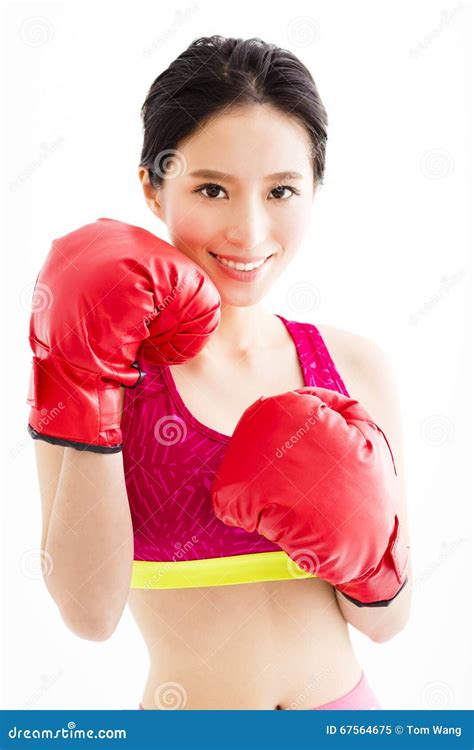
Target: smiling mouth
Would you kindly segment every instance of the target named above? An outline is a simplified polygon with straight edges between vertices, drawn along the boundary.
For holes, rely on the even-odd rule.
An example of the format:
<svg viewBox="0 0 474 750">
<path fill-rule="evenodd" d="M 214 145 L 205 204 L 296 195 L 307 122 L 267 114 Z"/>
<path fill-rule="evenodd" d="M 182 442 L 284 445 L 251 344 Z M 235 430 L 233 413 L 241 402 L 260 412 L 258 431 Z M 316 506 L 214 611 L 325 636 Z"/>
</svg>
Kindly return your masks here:
<svg viewBox="0 0 474 750">
<path fill-rule="evenodd" d="M 266 263 L 273 255 L 270 255 L 263 259 L 254 262 L 250 262 L 246 263 L 242 261 L 238 262 L 231 260 L 225 258 L 209 251 L 209 254 L 216 259 L 219 263 L 225 267 L 231 268 L 238 271 L 249 272 L 254 270 L 260 267 Z"/>
</svg>

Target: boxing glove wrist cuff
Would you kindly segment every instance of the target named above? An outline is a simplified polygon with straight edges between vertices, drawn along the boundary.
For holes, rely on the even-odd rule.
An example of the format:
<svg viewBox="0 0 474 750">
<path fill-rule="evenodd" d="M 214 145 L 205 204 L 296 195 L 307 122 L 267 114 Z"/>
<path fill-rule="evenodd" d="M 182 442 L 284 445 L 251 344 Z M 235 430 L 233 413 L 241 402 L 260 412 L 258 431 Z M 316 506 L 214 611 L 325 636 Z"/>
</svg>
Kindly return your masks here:
<svg viewBox="0 0 474 750">
<path fill-rule="evenodd" d="M 122 444 L 114 446 L 106 446 L 87 443 L 74 442 L 70 440 L 63 439 L 38 432 L 28 423 L 27 427 L 29 435 L 34 439 L 38 439 L 51 444 L 56 445 L 73 448 L 79 451 L 86 451 L 98 453 L 109 454 L 120 452 L 122 451 Z"/>
<path fill-rule="evenodd" d="M 335 586 L 343 595 L 358 606 L 387 606 L 400 592 L 407 582 L 407 573 L 409 553 L 401 532 L 398 516 L 395 514 L 393 530 L 386 551 L 376 569 L 355 580 Z"/>
<path fill-rule="evenodd" d="M 76 449 L 104 453 L 119 452 L 122 448 L 122 433 L 120 427 L 120 385 L 119 381 L 104 380 L 100 372 L 93 372 L 76 367 L 62 357 L 50 356 L 41 358 L 34 355 L 27 403 L 31 406 L 28 429 L 31 437 L 54 444 L 72 447 Z M 138 368 L 139 374 L 138 381 L 142 379 L 144 373 Z M 132 384 L 136 384 L 136 377 Z"/>
<path fill-rule="evenodd" d="M 398 595 L 402 590 L 408 582 L 408 577 L 401 586 L 395 595 L 389 599 L 377 601 L 369 602 L 362 602 L 352 597 L 345 593 L 340 589 L 336 587 L 339 592 L 347 599 L 357 606 L 360 607 L 385 607 L 389 605 Z"/>
</svg>

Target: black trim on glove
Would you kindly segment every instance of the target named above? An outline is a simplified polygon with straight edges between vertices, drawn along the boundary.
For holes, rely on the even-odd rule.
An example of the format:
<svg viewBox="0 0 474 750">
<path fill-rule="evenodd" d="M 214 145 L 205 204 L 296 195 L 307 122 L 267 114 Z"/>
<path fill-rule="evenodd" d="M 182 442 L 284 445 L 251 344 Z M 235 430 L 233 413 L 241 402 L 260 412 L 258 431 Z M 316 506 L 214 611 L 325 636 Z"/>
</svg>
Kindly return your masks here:
<svg viewBox="0 0 474 750">
<path fill-rule="evenodd" d="M 79 451 L 86 451 L 104 454 L 113 454 L 122 451 L 122 443 L 115 446 L 103 446 L 85 443 L 75 442 L 64 439 L 43 434 L 38 432 L 28 423 L 28 434 L 34 439 L 42 440 L 50 444 L 73 448 Z M 121 386 L 131 389 L 135 388 L 144 379 L 146 372 L 140 369 L 138 361 L 134 361 L 130 366 L 138 370 L 139 376 L 136 382 L 131 386 Z"/>
<path fill-rule="evenodd" d="M 385 607 L 389 605 L 398 595 L 402 590 L 408 582 L 408 577 L 404 582 L 401 587 L 395 595 L 390 599 L 367 603 L 361 602 L 351 597 L 338 589 L 337 589 L 343 596 L 354 604 L 359 607 Z"/>
<path fill-rule="evenodd" d="M 137 360 L 130 365 L 130 366 L 138 370 L 140 374 L 138 380 L 131 386 L 122 386 L 131 389 L 135 388 L 137 385 L 141 383 L 146 374 L 146 372 L 140 369 L 139 365 Z"/>
<path fill-rule="evenodd" d="M 103 446 L 92 444 L 74 442 L 63 439 L 42 434 L 38 432 L 28 423 L 28 432 L 33 439 L 39 439 L 51 444 L 74 448 L 79 451 L 85 450 L 91 452 L 108 454 L 111 453 L 116 453 L 122 451 L 122 444 L 118 444 L 117 446 Z"/>
</svg>

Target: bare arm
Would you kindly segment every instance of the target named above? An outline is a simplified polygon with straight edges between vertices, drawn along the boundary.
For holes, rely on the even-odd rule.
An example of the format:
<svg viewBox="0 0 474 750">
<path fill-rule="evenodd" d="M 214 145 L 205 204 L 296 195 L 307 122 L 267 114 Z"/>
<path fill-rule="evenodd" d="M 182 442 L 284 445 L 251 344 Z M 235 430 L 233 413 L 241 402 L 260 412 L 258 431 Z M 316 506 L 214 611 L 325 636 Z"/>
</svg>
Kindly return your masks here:
<svg viewBox="0 0 474 750">
<path fill-rule="evenodd" d="M 71 631 L 80 637 L 92 640 L 103 640 L 110 637 L 119 621 L 128 597 L 133 558 L 133 538 L 131 518 L 125 483 L 122 453 L 101 454 L 56 446 L 37 440 L 35 446 L 43 514 L 42 546 L 48 562 L 45 566 L 45 580 L 48 590 L 59 608 L 62 618 Z"/>
<path fill-rule="evenodd" d="M 335 333 L 335 329 L 321 326 L 320 330 L 334 357 L 335 364 L 343 379 L 351 397 L 360 401 L 373 419 L 384 432 L 390 444 L 399 476 L 401 489 L 397 512 L 400 524 L 401 532 L 408 546 L 411 546 L 408 524 L 402 432 L 402 421 L 398 393 L 392 366 L 390 360 L 383 350 L 371 340 L 342 331 Z M 339 591 L 335 590 L 336 600 L 345 619 L 357 629 L 367 635 L 376 642 L 384 642 L 393 637 L 404 628 L 409 618 L 412 594 L 412 565 L 409 559 L 408 570 L 408 582 L 403 589 L 387 607 L 358 607 L 345 598 Z"/>
</svg>

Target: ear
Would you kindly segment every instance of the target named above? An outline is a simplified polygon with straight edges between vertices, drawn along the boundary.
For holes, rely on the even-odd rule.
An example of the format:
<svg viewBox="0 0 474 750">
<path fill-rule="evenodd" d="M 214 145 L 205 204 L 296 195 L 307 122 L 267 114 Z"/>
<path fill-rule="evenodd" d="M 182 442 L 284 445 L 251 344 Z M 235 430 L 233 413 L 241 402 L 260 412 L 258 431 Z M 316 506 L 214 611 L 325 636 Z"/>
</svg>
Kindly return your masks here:
<svg viewBox="0 0 474 750">
<path fill-rule="evenodd" d="M 148 171 L 145 167 L 139 167 L 138 176 L 141 182 L 144 195 L 147 204 L 152 212 L 160 219 L 164 222 L 163 211 L 159 198 L 160 198 L 160 190 L 151 184 Z"/>
</svg>

